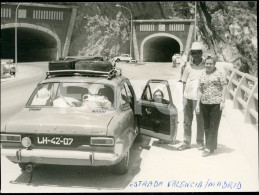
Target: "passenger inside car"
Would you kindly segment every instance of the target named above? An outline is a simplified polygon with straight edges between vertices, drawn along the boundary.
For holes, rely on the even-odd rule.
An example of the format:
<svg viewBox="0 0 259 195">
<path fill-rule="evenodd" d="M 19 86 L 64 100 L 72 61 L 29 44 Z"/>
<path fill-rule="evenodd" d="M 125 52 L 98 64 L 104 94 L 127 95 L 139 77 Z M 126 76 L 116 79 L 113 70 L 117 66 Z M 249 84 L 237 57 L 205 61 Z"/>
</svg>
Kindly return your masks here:
<svg viewBox="0 0 259 195">
<path fill-rule="evenodd" d="M 153 94 L 153 102 L 155 102 L 165 104 L 169 104 L 169 101 L 164 99 L 162 98 L 164 98 L 164 94 L 163 93 L 160 89 L 157 89 Z"/>
<path fill-rule="evenodd" d="M 82 98 L 84 94 L 88 94 L 88 89 L 83 87 L 77 86 L 68 86 L 66 87 L 62 86 L 58 92 L 57 97 L 53 102 L 53 107 L 78 107 L 82 105 Z"/>
<path fill-rule="evenodd" d="M 109 86 L 105 86 L 105 87 L 99 89 L 98 91 L 98 95 L 106 97 L 110 102 L 112 105 L 114 101 L 114 95 L 113 91 Z"/>
<path fill-rule="evenodd" d="M 97 94 L 85 94 L 83 97 L 83 102 L 82 106 L 92 108 L 90 109 L 97 108 L 101 108 L 108 109 L 112 108 L 112 107 L 114 100 L 114 94 L 112 88 L 108 87 L 109 86 L 105 86 L 100 88 L 99 87 Z"/>
<path fill-rule="evenodd" d="M 32 105 L 47 105 L 47 103 L 50 98 L 50 92 L 49 90 L 45 88 L 41 88 L 40 91 L 39 89 L 31 104 Z"/>
</svg>

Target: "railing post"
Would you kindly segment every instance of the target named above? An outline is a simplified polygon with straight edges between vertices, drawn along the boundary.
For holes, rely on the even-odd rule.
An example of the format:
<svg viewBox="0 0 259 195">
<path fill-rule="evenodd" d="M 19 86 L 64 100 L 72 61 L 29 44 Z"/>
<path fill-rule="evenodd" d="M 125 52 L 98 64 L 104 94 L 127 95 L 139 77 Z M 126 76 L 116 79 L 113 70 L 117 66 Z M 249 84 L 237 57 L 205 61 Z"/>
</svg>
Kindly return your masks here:
<svg viewBox="0 0 259 195">
<path fill-rule="evenodd" d="M 240 80 L 238 85 L 237 86 L 236 91 L 234 97 L 233 104 L 233 108 L 240 108 L 238 109 L 243 110 L 243 106 L 241 105 L 240 104 L 238 100 L 239 97 L 243 98 L 241 97 L 243 97 L 241 89 L 241 85 L 246 85 L 246 79 L 244 74 L 243 74 L 241 79 Z"/>
<path fill-rule="evenodd" d="M 257 81 L 254 85 L 254 86 L 251 91 L 247 101 L 247 105 L 245 111 L 245 122 L 248 123 L 255 123 L 255 121 L 258 122 L 258 107 L 257 109 L 258 103 L 258 85 Z M 256 113 L 257 111 L 257 116 L 252 116 L 257 120 L 252 120 L 251 115 L 250 109 L 251 110 L 252 108 L 255 112 Z M 256 93 L 256 97 L 255 95 Z"/>
<path fill-rule="evenodd" d="M 233 108 L 241 110 L 244 114 L 244 121 L 247 123 L 258 124 L 258 79 L 255 77 L 245 73 L 243 73 L 239 71 L 232 68 L 229 68 L 226 72 L 226 78 L 228 82 L 227 91 L 227 98 L 233 100 Z M 252 87 L 248 82 L 253 83 Z"/>
<path fill-rule="evenodd" d="M 228 82 L 227 91 L 226 98 L 229 99 L 233 100 L 234 98 L 233 94 L 232 94 L 234 91 L 232 85 L 232 81 L 235 74 L 235 71 L 231 68 L 229 68 L 226 72 L 226 78 Z M 233 96 L 233 98 L 230 97 Z"/>
</svg>

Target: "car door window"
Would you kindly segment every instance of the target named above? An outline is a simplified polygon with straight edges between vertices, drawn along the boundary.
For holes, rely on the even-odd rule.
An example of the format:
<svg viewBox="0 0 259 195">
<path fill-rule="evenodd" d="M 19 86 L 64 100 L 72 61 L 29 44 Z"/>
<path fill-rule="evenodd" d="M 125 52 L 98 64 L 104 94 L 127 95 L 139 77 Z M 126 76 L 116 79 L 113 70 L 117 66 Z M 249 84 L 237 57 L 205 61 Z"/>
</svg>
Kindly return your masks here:
<svg viewBox="0 0 259 195">
<path fill-rule="evenodd" d="M 151 91 L 149 86 L 148 85 L 144 92 L 141 98 L 143 100 L 151 101 L 152 99 Z"/>
<path fill-rule="evenodd" d="M 151 83 L 149 84 L 152 96 L 152 100 L 155 101 L 154 93 L 159 90 L 161 90 L 163 95 L 162 99 L 164 100 L 163 103 L 169 103 L 169 96 L 166 84 L 164 83 Z"/>
<path fill-rule="evenodd" d="M 155 101 L 154 93 L 159 90 L 161 91 L 163 95 L 162 99 L 163 99 L 162 103 L 164 104 L 166 104 L 164 103 L 169 104 L 170 100 L 169 97 L 169 95 L 166 84 L 162 82 L 159 83 L 155 82 L 150 82 L 147 86 L 144 92 L 143 93 L 142 98 L 140 99 L 150 101 Z"/>
<path fill-rule="evenodd" d="M 134 99 L 133 98 L 133 96 L 129 88 L 129 87 L 125 81 L 124 85 L 126 92 L 126 93 L 130 100 Z"/>
</svg>

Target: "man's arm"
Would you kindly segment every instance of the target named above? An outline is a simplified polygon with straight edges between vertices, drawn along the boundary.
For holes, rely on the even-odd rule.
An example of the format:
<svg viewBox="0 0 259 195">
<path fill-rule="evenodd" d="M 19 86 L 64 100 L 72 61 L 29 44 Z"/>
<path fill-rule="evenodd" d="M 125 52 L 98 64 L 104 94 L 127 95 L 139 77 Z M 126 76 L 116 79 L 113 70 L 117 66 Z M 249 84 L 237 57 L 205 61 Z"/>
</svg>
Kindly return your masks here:
<svg viewBox="0 0 259 195">
<path fill-rule="evenodd" d="M 200 79 L 198 82 L 197 99 L 196 110 L 195 108 L 197 114 L 198 113 L 200 112 L 200 102 L 203 91 L 203 89 L 200 83 Z"/>
<path fill-rule="evenodd" d="M 220 106 L 220 110 L 224 110 L 223 109 L 225 106 L 225 99 L 227 87 L 227 85 L 223 85 L 222 94 Z"/>
<path fill-rule="evenodd" d="M 183 74 L 181 78 L 181 80 L 183 84 L 183 92 L 184 94 L 185 86 L 189 73 L 189 70 L 188 72 L 189 68 L 187 64 L 183 72 Z"/>
</svg>

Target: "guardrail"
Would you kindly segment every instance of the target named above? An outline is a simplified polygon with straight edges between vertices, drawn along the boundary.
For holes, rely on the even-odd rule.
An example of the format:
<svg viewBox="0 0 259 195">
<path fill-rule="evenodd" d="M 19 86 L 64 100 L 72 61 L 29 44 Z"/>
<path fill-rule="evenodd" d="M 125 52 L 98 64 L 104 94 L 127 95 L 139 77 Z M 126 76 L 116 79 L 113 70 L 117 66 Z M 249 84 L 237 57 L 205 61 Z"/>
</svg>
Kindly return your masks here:
<svg viewBox="0 0 259 195">
<path fill-rule="evenodd" d="M 244 119 L 246 123 L 258 124 L 258 78 L 250 75 L 246 73 L 244 73 L 232 68 L 231 68 L 226 71 L 226 76 L 228 83 L 228 85 L 227 90 L 228 88 L 227 98 L 232 100 L 233 102 L 233 108 L 235 109 L 239 109 L 244 113 L 245 119 Z"/>
</svg>

